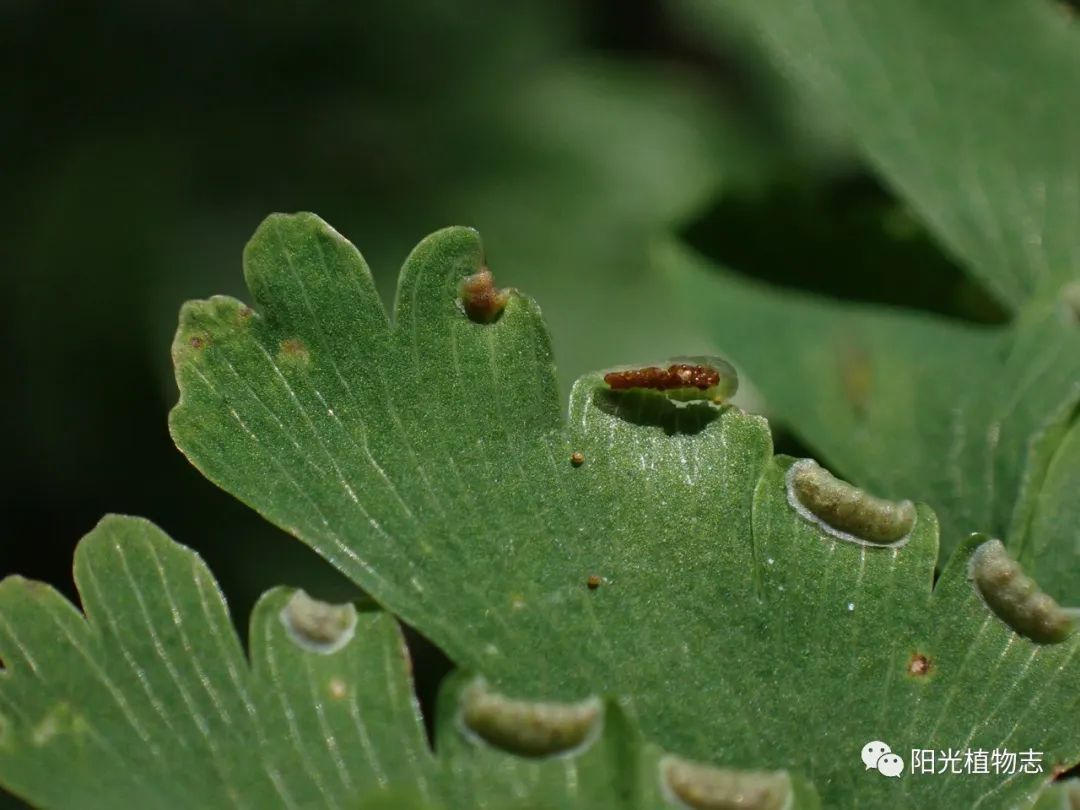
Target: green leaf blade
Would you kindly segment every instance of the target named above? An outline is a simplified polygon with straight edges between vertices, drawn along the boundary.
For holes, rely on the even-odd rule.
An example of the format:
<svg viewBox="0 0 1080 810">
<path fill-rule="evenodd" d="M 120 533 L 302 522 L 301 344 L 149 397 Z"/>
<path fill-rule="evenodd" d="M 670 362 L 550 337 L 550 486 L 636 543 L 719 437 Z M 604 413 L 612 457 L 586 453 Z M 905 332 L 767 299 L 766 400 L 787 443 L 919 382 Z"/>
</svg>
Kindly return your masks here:
<svg viewBox="0 0 1080 810">
<path fill-rule="evenodd" d="M 464 666 L 514 694 L 573 700 L 597 692 L 622 695 L 649 733 L 678 755 L 738 768 L 778 768 L 806 774 L 826 786 L 825 801 L 880 803 L 904 790 L 914 803 L 932 801 L 933 780 L 896 783 L 859 769 L 858 749 L 896 728 L 896 748 L 964 743 L 978 719 L 952 695 L 991 706 L 996 689 L 1015 684 L 1015 694 L 1069 696 L 1053 691 L 1080 671 L 1076 639 L 1042 647 L 1018 636 L 983 603 L 959 567 L 930 594 L 938 541 L 936 520 L 924 506 L 905 545 L 869 547 L 840 538 L 802 516 L 788 497 L 785 460 L 772 458 L 767 423 L 729 406 L 674 402 L 654 391 L 613 392 L 594 374 L 576 384 L 565 426 L 554 398 L 543 326 L 532 306 L 514 296 L 494 323 L 476 324 L 457 305 L 460 279 L 479 270 L 480 255 L 446 231 L 430 238 L 407 262 L 390 353 L 374 361 L 398 380 L 437 382 L 437 399 L 394 398 L 394 416 L 326 401 L 350 432 L 382 436 L 387 450 L 378 461 L 396 483 L 399 499 L 351 483 L 353 455 L 346 445 L 308 442 L 308 457 L 344 474 L 284 481 L 271 453 L 253 467 L 227 451 L 237 436 L 223 403 L 189 397 L 190 369 L 178 366 L 183 395 L 173 419 L 173 436 L 200 467 L 221 471 L 216 480 L 334 561 L 336 536 L 349 573 L 386 606 L 413 622 Z M 1004 739 L 1012 726 L 1059 763 L 1080 757 L 1080 739 L 1058 727 L 1057 703 L 1039 701 L 1019 724 L 999 712 L 976 740 Z M 1007 782 L 966 782 L 953 788 L 958 805 L 1006 806 L 1032 798 L 1043 784 L 1035 774 Z M 280 401 L 283 386 L 274 374 L 230 380 L 229 387 L 255 386 L 264 401 Z M 248 439 L 265 447 L 281 426 L 310 417 L 283 409 Z M 319 515 L 275 497 L 287 484 L 324 507 Z M 941 665 L 913 678 L 908 670 L 923 643 Z M 224 340 L 214 373 L 222 376 L 232 353 L 251 352 Z M 327 269 L 316 261 L 296 270 L 319 279 Z M 319 388 L 315 364 L 295 384 Z M 875 687 L 852 696 L 850 683 L 867 680 Z M 359 351 L 367 336 L 357 333 L 346 351 Z M 384 535 L 359 513 L 361 509 L 388 529 Z M 790 696 L 819 693 L 833 698 L 794 700 Z M 786 591 L 769 589 L 782 571 Z M 360 503 L 339 496 L 349 484 Z M 806 746 L 807 729 L 819 744 Z"/>
<path fill-rule="evenodd" d="M 763 41 L 796 81 L 809 88 L 848 128 L 874 167 L 906 197 L 949 249 L 963 259 L 1004 304 L 1015 307 L 1037 295 L 1051 295 L 1080 274 L 1080 250 L 1072 233 L 1080 217 L 1080 188 L 1075 144 L 1080 138 L 1080 36 L 1068 14 L 1051 3 L 967 0 L 946 4 L 926 0 L 892 5 L 847 3 L 840 0 L 801 0 L 780 5 L 738 1 L 730 6 L 757 26 Z"/>
<path fill-rule="evenodd" d="M 399 628 L 389 616 L 379 613 L 355 615 L 345 654 L 312 652 L 287 632 L 286 610 L 295 593 L 279 587 L 262 596 L 251 618 L 253 709 L 260 719 L 265 748 L 274 752 L 270 766 L 283 801 L 296 806 L 352 806 L 358 797 L 373 796 L 392 787 L 408 786 L 421 799 L 430 801 L 437 793 L 435 766 L 409 684 L 411 667 Z"/>
<path fill-rule="evenodd" d="M 595 740 L 561 757 L 534 760 L 515 756 L 463 734 L 457 716 L 463 678 L 452 680 L 440 702 L 438 758 L 429 748 L 411 682 L 410 665 L 400 628 L 390 616 L 316 602 L 302 593 L 279 587 L 262 596 L 251 617 L 251 663 L 244 656 L 217 585 L 196 554 L 177 544 L 146 520 L 110 515 L 76 547 L 77 582 L 87 610 L 85 618 L 51 587 L 12 576 L 0 583 L 0 653 L 6 666 L 0 677 L 0 784 L 44 808 L 186 807 L 225 808 L 395 808 L 510 807 L 579 810 L 601 806 L 649 809 L 671 806 L 662 798 L 657 748 L 642 739 L 637 724 L 610 702 Z M 818 807 L 813 789 L 797 779 L 794 810 Z"/>
</svg>

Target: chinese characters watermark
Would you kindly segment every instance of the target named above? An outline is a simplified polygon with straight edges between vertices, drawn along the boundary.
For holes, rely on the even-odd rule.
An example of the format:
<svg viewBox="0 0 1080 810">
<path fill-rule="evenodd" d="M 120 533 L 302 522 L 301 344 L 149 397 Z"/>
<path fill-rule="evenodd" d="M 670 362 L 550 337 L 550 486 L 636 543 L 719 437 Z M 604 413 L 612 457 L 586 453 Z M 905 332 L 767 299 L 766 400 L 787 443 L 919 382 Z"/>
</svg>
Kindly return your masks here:
<svg viewBox="0 0 1080 810">
<path fill-rule="evenodd" d="M 1043 752 L 1033 750 L 1017 751 L 996 748 L 992 750 L 980 749 L 911 749 L 910 774 L 939 775 L 943 774 L 992 775 L 1036 774 L 1043 773 Z"/>
<path fill-rule="evenodd" d="M 873 740 L 862 747 L 861 758 L 867 770 L 876 770 L 888 778 L 899 778 L 907 769 L 911 776 L 934 775 L 996 775 L 1043 774 L 1043 752 L 1031 749 L 1017 752 L 1006 749 L 910 749 L 910 758 L 906 761 L 898 754 L 894 753 L 888 744 L 879 740 Z"/>
</svg>

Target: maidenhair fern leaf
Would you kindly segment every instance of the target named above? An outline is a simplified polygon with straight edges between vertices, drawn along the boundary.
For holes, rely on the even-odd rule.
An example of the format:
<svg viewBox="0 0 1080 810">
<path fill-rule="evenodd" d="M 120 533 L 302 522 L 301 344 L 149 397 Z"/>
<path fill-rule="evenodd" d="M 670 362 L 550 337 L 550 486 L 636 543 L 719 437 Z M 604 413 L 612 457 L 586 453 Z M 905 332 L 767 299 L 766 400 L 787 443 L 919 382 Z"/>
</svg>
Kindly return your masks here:
<svg viewBox="0 0 1080 810">
<path fill-rule="evenodd" d="M 144 520 L 110 516 L 77 547 L 75 568 L 85 616 L 48 586 L 11 576 L 0 585 L 0 651 L 6 666 L 0 679 L 0 783 L 42 808 L 369 808 L 435 810 L 469 807 L 543 810 L 672 808 L 665 767 L 672 759 L 644 741 L 618 704 L 593 699 L 575 740 L 559 736 L 573 707 L 519 701 L 478 689 L 480 682 L 458 677 L 446 687 L 440 706 L 438 756 L 429 749 L 411 687 L 408 656 L 397 623 L 384 613 L 359 613 L 350 605 L 330 606 L 281 587 L 263 596 L 252 615 L 250 662 L 243 653 L 218 587 L 199 557 Z M 699 772 L 698 784 L 766 786 L 795 810 L 818 807 L 813 791 L 790 774 L 753 774 L 708 768 Z M 533 742 L 528 757 L 506 753 L 521 739 Z"/>
<path fill-rule="evenodd" d="M 316 217 L 306 214 L 268 218 L 246 249 L 245 271 L 255 308 L 222 298 L 187 305 L 173 349 L 182 399 L 170 418 L 173 437 L 208 477 L 305 542 L 500 691 L 574 701 L 596 692 L 621 695 L 647 732 L 677 756 L 754 770 L 783 770 L 811 775 L 829 806 L 1012 806 L 1035 796 L 1051 768 L 1080 761 L 1076 682 L 1080 674 L 1078 634 L 1046 644 L 1025 638 L 1023 616 L 1053 604 L 1004 600 L 1014 607 L 994 611 L 969 577 L 981 537 L 962 542 L 935 587 L 939 527 L 931 509 L 918 505 L 912 521 L 869 542 L 853 542 L 880 524 L 882 505 L 823 477 L 816 483 L 850 505 L 843 520 L 790 483 L 795 460 L 773 456 L 766 421 L 721 403 L 676 400 L 654 390 L 612 390 L 598 373 L 578 380 L 564 420 L 545 328 L 534 303 L 515 291 L 493 296 L 483 318 L 471 304 L 485 260 L 477 233 L 456 227 L 430 236 L 409 256 L 401 276 L 392 324 L 382 310 L 363 261 L 352 246 Z M 1040 772 L 999 773 L 978 779 L 915 774 L 892 780 L 861 765 L 860 750 L 877 739 L 895 750 L 1012 748 L 1038 752 Z"/>
</svg>

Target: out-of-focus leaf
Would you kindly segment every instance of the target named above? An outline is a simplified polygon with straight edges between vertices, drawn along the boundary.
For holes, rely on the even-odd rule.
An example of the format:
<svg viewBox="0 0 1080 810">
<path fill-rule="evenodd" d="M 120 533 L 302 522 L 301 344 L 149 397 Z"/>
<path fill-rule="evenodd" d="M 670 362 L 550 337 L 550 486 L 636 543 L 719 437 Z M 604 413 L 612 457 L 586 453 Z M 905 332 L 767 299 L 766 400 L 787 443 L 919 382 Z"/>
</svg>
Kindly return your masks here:
<svg viewBox="0 0 1080 810">
<path fill-rule="evenodd" d="M 870 162 L 894 185 L 943 241 L 1008 306 L 1017 308 L 1038 292 L 1050 297 L 1065 283 L 1080 276 L 1080 244 L 1075 237 L 1075 223 L 1080 221 L 1080 44 L 1080 32 L 1065 4 L 1006 0 L 912 0 L 902 3 L 860 3 L 847 0 L 789 0 L 785 2 L 736 1 L 711 5 L 713 14 L 737 13 L 752 23 L 764 44 L 797 83 L 811 90 L 825 112 L 846 125 Z"/>
<path fill-rule="evenodd" d="M 574 698 L 596 691 L 622 695 L 649 734 L 679 755 L 745 768 L 778 768 L 812 775 L 828 806 L 891 804 L 1005 807 L 1034 797 L 1044 778 L 1031 774 L 973 779 L 886 779 L 858 764 L 861 746 L 886 735 L 894 749 L 1035 747 L 1054 765 L 1080 760 L 1074 681 L 1080 674 L 1079 637 L 1038 645 L 1013 632 L 1019 614 L 994 615 L 968 577 L 980 540 L 964 542 L 932 591 L 939 536 L 934 514 L 923 506 L 901 545 L 863 546 L 806 517 L 808 506 L 788 492 L 793 460 L 772 455 L 766 421 L 711 402 L 678 406 L 657 392 L 614 393 L 597 374 L 580 378 L 571 395 L 569 421 L 563 421 L 546 329 L 532 300 L 513 292 L 494 322 L 476 323 L 462 309 L 463 282 L 483 266 L 478 234 L 458 227 L 434 234 L 414 249 L 400 276 L 393 324 L 378 302 L 369 272 L 353 247 L 314 215 L 271 216 L 247 246 L 245 272 L 256 309 L 225 297 L 187 304 L 173 348 L 182 398 L 170 419 L 177 444 L 205 475 L 314 548 L 466 666 L 511 692 Z"/>
</svg>

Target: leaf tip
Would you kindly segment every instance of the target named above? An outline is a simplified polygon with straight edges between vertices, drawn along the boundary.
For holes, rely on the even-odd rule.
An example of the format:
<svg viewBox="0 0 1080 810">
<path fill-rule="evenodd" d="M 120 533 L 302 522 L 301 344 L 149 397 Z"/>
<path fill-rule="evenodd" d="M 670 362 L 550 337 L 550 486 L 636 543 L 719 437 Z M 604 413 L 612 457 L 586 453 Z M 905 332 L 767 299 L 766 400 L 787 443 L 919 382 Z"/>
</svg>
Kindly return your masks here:
<svg viewBox="0 0 1080 810">
<path fill-rule="evenodd" d="M 469 272 L 474 272 L 485 265 L 483 240 L 479 231 L 475 228 L 468 226 L 449 226 L 433 232 L 422 239 L 413 249 L 405 264 L 409 264 L 417 260 L 441 260 L 446 263 L 453 263 L 456 258 L 461 260 L 461 266 L 468 268 Z"/>
<path fill-rule="evenodd" d="M 226 296 L 214 296 L 208 299 L 190 300 L 182 305 L 179 315 L 178 327 L 172 345 L 172 357 L 178 376 L 182 368 L 190 363 L 199 361 L 204 353 L 246 326 L 255 314 L 252 309 L 236 299 Z"/>
<path fill-rule="evenodd" d="M 258 250 L 263 243 L 271 239 L 289 238 L 297 234 L 310 234 L 316 232 L 321 232 L 345 241 L 343 236 L 314 212 L 302 211 L 293 213 L 283 212 L 274 212 L 264 217 L 246 244 L 244 250 L 245 259 L 252 253 Z"/>
</svg>

